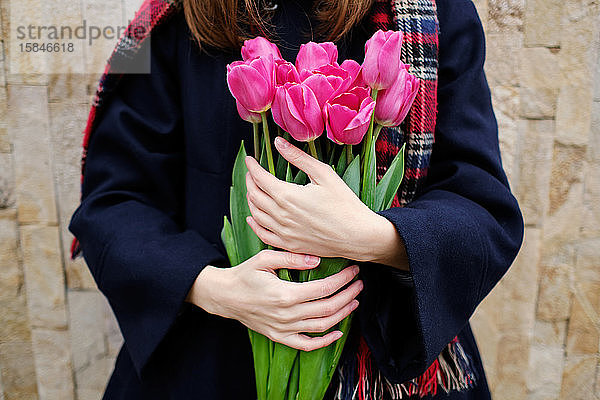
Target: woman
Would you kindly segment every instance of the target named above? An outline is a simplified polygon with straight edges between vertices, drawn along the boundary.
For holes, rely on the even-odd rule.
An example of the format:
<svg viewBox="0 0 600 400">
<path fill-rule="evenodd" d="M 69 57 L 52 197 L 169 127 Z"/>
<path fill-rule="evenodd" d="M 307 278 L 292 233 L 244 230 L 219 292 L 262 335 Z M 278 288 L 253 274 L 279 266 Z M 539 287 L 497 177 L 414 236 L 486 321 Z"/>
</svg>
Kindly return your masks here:
<svg viewBox="0 0 600 400">
<path fill-rule="evenodd" d="M 89 130 L 81 204 L 72 217 L 70 228 L 78 240 L 94 279 L 111 304 L 125 339 L 105 394 L 106 399 L 256 399 L 247 326 L 289 346 L 305 350 L 322 347 L 340 338 L 335 332 L 314 339 L 301 333 L 324 331 L 356 308 L 356 317 L 336 376 L 325 398 L 352 398 L 341 379 L 369 379 L 371 389 L 378 373 L 397 388 L 417 387 L 419 393 L 454 399 L 490 399 L 481 360 L 467 320 L 508 268 L 520 247 L 524 223 L 501 166 L 496 123 L 483 70 L 485 44 L 481 24 L 471 0 L 437 0 L 439 26 L 438 113 L 435 122 L 435 140 L 426 179 L 410 203 L 372 214 L 349 196 L 336 196 L 339 183 L 325 165 L 303 156 L 294 146 L 275 145 L 278 151 L 323 182 L 313 188 L 323 201 L 312 202 L 305 191 L 285 191 L 281 182 L 268 181 L 254 160 L 247 159 L 252 218 L 247 222 L 265 241 L 283 239 L 282 251 L 264 252 L 235 267 L 229 267 L 219 235 L 228 206 L 231 169 L 240 141 L 253 142 L 246 123 L 239 119 L 225 80 L 226 65 L 239 58 L 239 31 L 224 29 L 228 22 L 213 1 L 187 0 L 178 11 L 151 14 L 160 21 L 143 44 L 150 52 L 151 74 L 126 75 L 119 81 L 106 79 L 102 89 L 111 88 Z M 317 18 L 311 0 L 280 0 L 248 13 L 256 19 L 266 18 L 285 59 L 293 62 L 300 43 L 334 37 L 340 50 L 340 59 L 351 58 L 362 63 L 365 42 L 373 32 L 372 15 L 371 2 L 328 2 L 337 6 L 355 4 L 337 19 Z M 273 268 L 314 268 L 308 255 L 349 257 L 360 265 L 359 279 L 347 286 L 357 272 L 353 265 L 326 280 L 297 284 L 278 281 Z M 285 214 L 307 223 L 290 233 L 275 222 Z M 354 372 L 357 351 L 362 360 L 357 367 L 369 367 L 371 372 Z M 305 211 L 310 201 L 313 213 L 324 217 L 316 221 Z M 417 1 L 395 1 L 418 10 Z M 150 8 L 165 3 L 158 0 L 146 3 Z M 390 7 L 386 1 L 372 7 Z"/>
</svg>

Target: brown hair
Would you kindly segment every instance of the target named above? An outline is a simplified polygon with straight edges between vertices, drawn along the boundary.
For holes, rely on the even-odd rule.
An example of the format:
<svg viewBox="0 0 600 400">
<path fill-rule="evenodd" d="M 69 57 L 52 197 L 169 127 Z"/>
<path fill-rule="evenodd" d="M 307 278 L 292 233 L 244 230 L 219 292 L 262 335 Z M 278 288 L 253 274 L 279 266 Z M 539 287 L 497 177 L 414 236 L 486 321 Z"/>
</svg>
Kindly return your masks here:
<svg viewBox="0 0 600 400">
<path fill-rule="evenodd" d="M 201 46 L 207 45 L 222 49 L 239 49 L 243 41 L 255 35 L 250 34 L 251 30 L 256 34 L 272 39 L 268 33 L 268 17 L 263 17 L 258 0 L 183 0 L 184 14 L 191 31 L 195 38 Z M 321 40 L 336 41 L 362 20 L 370 8 L 374 0 L 318 0 L 318 6 L 313 10 L 317 23 L 316 32 Z"/>
</svg>

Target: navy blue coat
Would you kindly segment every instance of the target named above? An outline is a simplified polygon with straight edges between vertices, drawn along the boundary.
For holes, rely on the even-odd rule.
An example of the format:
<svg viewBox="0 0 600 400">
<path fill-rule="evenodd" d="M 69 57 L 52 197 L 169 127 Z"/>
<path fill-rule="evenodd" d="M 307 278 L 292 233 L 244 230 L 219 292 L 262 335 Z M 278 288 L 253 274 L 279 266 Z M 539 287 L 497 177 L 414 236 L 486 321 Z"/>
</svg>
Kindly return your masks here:
<svg viewBox="0 0 600 400">
<path fill-rule="evenodd" d="M 252 144 L 250 127 L 237 116 L 235 105 L 225 82 L 226 65 L 240 56 L 223 52 L 199 53 L 181 13 L 154 30 L 151 43 L 151 74 L 126 75 L 104 108 L 90 142 L 81 204 L 72 217 L 69 229 L 79 238 L 84 256 L 98 286 L 109 301 L 125 339 L 105 394 L 105 399 L 229 399 L 252 400 L 256 398 L 251 351 L 246 327 L 237 321 L 210 314 L 184 300 L 197 275 L 205 265 L 229 266 L 219 234 L 226 214 L 233 161 L 241 140 Z M 421 374 L 453 337 L 458 335 L 480 379 L 473 390 L 451 394 L 450 399 L 488 399 L 489 393 L 481 361 L 468 321 L 476 307 L 506 272 L 521 245 L 524 224 L 516 200 L 511 193 L 500 159 L 497 127 L 484 70 L 485 44 L 482 27 L 473 3 L 466 0 L 438 0 L 440 28 L 439 110 L 428 180 L 417 198 L 405 208 L 392 208 L 379 213 L 393 223 L 405 242 L 411 273 L 405 273 L 385 265 L 368 263 L 360 271 L 365 284 L 352 332 L 364 335 L 380 368 L 391 381 L 402 382 Z M 309 25 L 300 8 L 305 3 L 282 0 L 275 17 L 278 32 L 289 44 L 280 44 L 284 58 L 293 61 L 302 38 L 297 28 Z M 350 57 L 362 62 L 364 42 L 371 33 L 359 26 L 340 45 L 340 59 Z"/>
</svg>

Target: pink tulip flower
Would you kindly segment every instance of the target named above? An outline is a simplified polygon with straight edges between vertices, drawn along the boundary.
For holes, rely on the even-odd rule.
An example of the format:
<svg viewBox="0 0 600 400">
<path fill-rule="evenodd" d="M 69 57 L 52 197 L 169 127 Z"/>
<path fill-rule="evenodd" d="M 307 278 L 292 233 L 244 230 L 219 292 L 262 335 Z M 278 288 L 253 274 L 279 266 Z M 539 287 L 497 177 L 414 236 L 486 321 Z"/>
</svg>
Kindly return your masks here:
<svg viewBox="0 0 600 400">
<path fill-rule="evenodd" d="M 362 76 L 362 72 L 361 65 L 356 62 L 356 61 L 351 59 L 347 59 L 339 66 L 348 72 L 352 76 L 353 80 L 350 87 L 358 86 L 363 87 L 367 86 Z"/>
<path fill-rule="evenodd" d="M 251 112 L 260 113 L 269 109 L 273 101 L 275 90 L 275 63 L 272 53 L 265 56 L 260 56 L 248 61 L 237 61 L 227 65 L 227 81 L 230 91 L 237 101 L 246 109 Z"/>
<path fill-rule="evenodd" d="M 326 42 L 320 43 L 311 42 L 301 45 L 297 56 L 295 65 L 298 71 L 306 70 L 311 71 L 327 64 L 332 64 L 337 62 L 338 52 L 336 45 L 331 42 Z"/>
<path fill-rule="evenodd" d="M 380 125 L 388 127 L 394 127 L 400 125 L 408 113 L 417 94 L 419 88 L 420 82 L 418 78 L 408 72 L 409 65 L 404 64 L 395 82 L 387 89 L 381 90 L 378 95 L 375 110 L 375 121 Z"/>
<path fill-rule="evenodd" d="M 276 86 L 280 86 L 285 84 L 289 82 L 296 83 L 300 83 L 300 78 L 297 70 L 293 63 L 283 60 L 275 60 L 276 68 Z"/>
<path fill-rule="evenodd" d="M 368 130 L 373 112 L 375 107 L 375 101 L 370 97 L 368 88 L 356 87 L 348 92 L 343 93 L 327 102 L 325 106 L 325 116 L 327 136 L 328 138 L 338 144 L 349 144 L 354 145 L 360 143 Z"/>
<path fill-rule="evenodd" d="M 241 54 L 244 61 L 248 61 L 260 56 L 265 56 L 271 53 L 276 61 L 282 59 L 281 53 L 276 45 L 272 43 L 264 37 L 258 36 L 258 37 L 244 41 L 244 45 L 241 49 Z"/>
<path fill-rule="evenodd" d="M 287 83 L 277 88 L 272 110 L 273 119 L 280 127 L 291 135 L 295 140 L 306 142 L 311 141 L 317 138 L 323 133 L 324 125 L 321 107 L 320 107 L 316 97 L 310 87 L 302 83 Z"/>
<path fill-rule="evenodd" d="M 402 67 L 401 56 L 401 49 L 403 37 L 401 31 L 385 31 L 379 30 L 365 43 L 365 57 L 362 66 L 362 76 L 367 85 L 376 90 L 387 89 L 394 83 Z"/>
<path fill-rule="evenodd" d="M 312 71 L 304 70 L 300 73 L 300 77 L 303 83 L 309 86 L 315 94 L 322 110 L 326 101 L 350 89 L 351 85 L 355 78 L 346 70 L 335 63 L 322 66 Z"/>
<path fill-rule="evenodd" d="M 248 110 L 236 100 L 236 106 L 239 114 L 242 119 L 248 122 L 253 123 L 260 123 L 261 121 L 261 116 L 259 113 L 255 113 Z"/>
</svg>

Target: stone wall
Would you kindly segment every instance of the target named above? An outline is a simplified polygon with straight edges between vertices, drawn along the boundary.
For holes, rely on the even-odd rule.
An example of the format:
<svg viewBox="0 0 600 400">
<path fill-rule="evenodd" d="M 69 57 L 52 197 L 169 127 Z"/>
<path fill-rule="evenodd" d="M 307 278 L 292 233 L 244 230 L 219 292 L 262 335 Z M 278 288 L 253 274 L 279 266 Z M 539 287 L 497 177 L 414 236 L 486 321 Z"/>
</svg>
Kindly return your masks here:
<svg viewBox="0 0 600 400">
<path fill-rule="evenodd" d="M 479 0 L 475 2 L 486 30 L 487 46 L 486 70 L 499 126 L 504 166 L 526 217 L 525 245 L 513 267 L 478 309 L 473 323 L 495 399 L 594 399 L 600 397 L 600 73 L 599 0 Z M 66 226 L 79 198 L 79 165 L 81 134 L 98 74 L 64 74 L 44 75 L 10 74 L 8 70 L 9 0 L 0 1 L 0 399 L 99 399 L 122 341 L 119 330 L 107 304 L 82 261 L 70 261 L 68 251 L 71 239 Z M 82 0 L 74 10 L 56 10 L 72 20 L 88 13 L 117 8 L 132 16 L 135 2 L 123 0 L 100 1 Z M 105 55 L 92 53 L 84 62 L 101 65 Z"/>
</svg>

